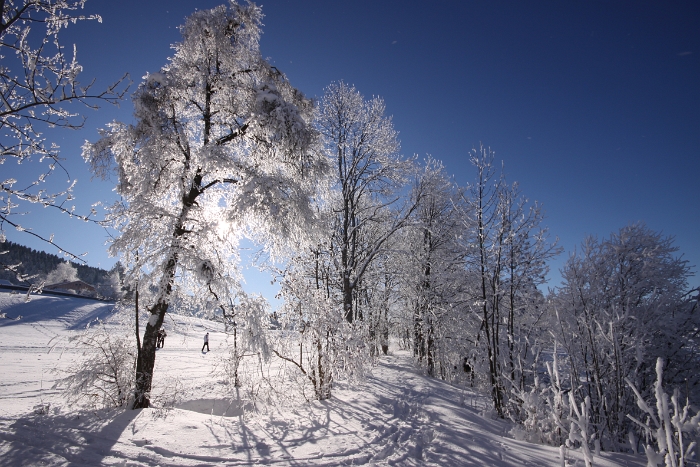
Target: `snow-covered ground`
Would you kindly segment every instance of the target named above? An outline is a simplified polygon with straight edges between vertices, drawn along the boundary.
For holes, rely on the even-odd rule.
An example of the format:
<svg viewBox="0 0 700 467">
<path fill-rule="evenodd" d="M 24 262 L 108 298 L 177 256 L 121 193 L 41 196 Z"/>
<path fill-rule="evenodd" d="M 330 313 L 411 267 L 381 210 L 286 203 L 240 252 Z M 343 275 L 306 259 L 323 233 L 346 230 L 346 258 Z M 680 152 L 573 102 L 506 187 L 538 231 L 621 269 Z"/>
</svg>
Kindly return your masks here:
<svg viewBox="0 0 700 467">
<path fill-rule="evenodd" d="M 88 411 L 67 406 L 60 391 L 51 388 L 58 374 L 83 354 L 70 340 L 96 318 L 109 319 L 114 305 L 76 298 L 36 296 L 27 304 L 23 296 L 0 292 L 0 343 L 2 374 L 0 381 L 0 465 L 71 465 L 188 466 L 269 464 L 287 466 L 326 465 L 487 466 L 562 466 L 559 449 L 514 440 L 508 423 L 481 414 L 488 401 L 473 392 L 423 376 L 412 366 L 410 353 L 398 350 L 383 358 L 362 386 L 336 385 L 331 401 L 280 403 L 254 409 L 230 396 L 234 390 L 221 379 L 222 360 L 226 355 L 224 334 L 216 323 L 172 315 L 166 323 L 168 334 L 164 348 L 158 351 L 154 385 L 161 389 L 161 398 L 173 397 L 175 408 L 132 411 Z M 644 457 L 603 453 L 593 459 L 596 466 L 645 466 Z M 584 465 L 580 451 L 568 450 L 564 465 Z M 210 331 L 211 353 L 200 353 L 204 330 Z"/>
</svg>

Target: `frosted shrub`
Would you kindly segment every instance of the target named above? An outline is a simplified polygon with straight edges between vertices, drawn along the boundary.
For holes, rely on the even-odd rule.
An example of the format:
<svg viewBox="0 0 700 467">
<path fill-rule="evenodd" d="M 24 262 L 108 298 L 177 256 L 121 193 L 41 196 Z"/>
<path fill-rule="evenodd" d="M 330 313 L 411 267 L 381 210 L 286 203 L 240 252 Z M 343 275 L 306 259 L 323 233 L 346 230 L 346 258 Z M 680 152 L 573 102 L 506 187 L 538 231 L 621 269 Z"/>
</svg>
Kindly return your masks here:
<svg viewBox="0 0 700 467">
<path fill-rule="evenodd" d="M 186 394 L 185 386 L 178 377 L 169 377 L 164 379 L 159 388 L 151 393 L 153 410 L 150 415 L 155 419 L 163 418 L 167 417 L 171 410 L 176 407 L 185 400 Z"/>
<path fill-rule="evenodd" d="M 288 405 L 288 399 L 289 393 L 297 393 L 295 385 L 291 384 L 283 368 L 273 365 L 273 360 L 266 358 L 263 353 L 246 345 L 245 341 L 241 342 L 241 336 L 245 336 L 245 332 L 238 332 L 239 335 L 233 334 L 228 335 L 226 339 L 226 347 L 228 351 L 218 363 L 216 373 L 222 383 L 226 385 L 227 394 L 231 401 L 238 401 L 244 399 L 259 410 L 265 406 Z"/>
<path fill-rule="evenodd" d="M 584 459 L 586 467 L 592 467 L 593 457 L 590 448 L 589 443 L 594 440 L 595 434 L 589 435 L 590 417 L 590 408 L 591 404 L 589 396 L 578 406 L 576 403 L 573 392 L 569 392 L 570 405 L 572 409 L 571 423 L 571 427 L 569 431 L 569 438 L 566 443 L 568 448 L 579 444 L 584 455 Z M 599 443 L 595 443 L 597 452 L 599 455 Z"/>
<path fill-rule="evenodd" d="M 641 224 L 634 224 L 623 228 L 606 239 L 588 238 L 569 259 L 562 271 L 563 285 L 552 298 L 557 324 L 553 329 L 556 337 L 566 352 L 575 393 L 578 401 L 590 397 L 591 428 L 605 450 L 624 451 L 628 445 L 627 437 L 634 424 L 626 415 L 636 413 L 635 395 L 625 381 L 629 378 L 645 396 L 653 391 L 655 359 L 662 356 L 667 362 L 665 373 L 666 380 L 675 384 L 687 381 L 691 400 L 696 397 L 698 380 L 696 331 L 700 317 L 694 292 L 686 292 L 691 274 L 687 261 L 678 256 L 672 237 L 665 237 Z"/>
<path fill-rule="evenodd" d="M 313 398 L 319 400 L 330 399 L 335 382 L 344 381 L 352 383 L 363 380 L 366 373 L 373 363 L 372 344 L 367 342 L 370 331 L 370 324 L 360 320 L 350 323 L 345 319 L 345 311 L 340 303 L 327 295 L 324 289 L 317 288 L 314 282 L 309 282 L 305 275 L 303 262 L 298 259 L 285 270 L 285 278 L 282 284 L 282 295 L 285 299 L 285 304 L 279 313 L 282 330 L 274 341 L 272 352 L 284 365 L 301 374 L 306 382 L 313 390 Z M 304 388 L 304 398 L 309 389 Z"/>
<path fill-rule="evenodd" d="M 88 329 L 84 334 L 75 338 L 76 346 L 84 349 L 83 358 L 74 363 L 66 372 L 67 376 L 60 379 L 54 384 L 53 388 L 62 388 L 69 404 L 83 404 L 93 408 L 109 408 L 126 406 L 132 397 L 134 385 L 134 369 L 136 358 L 133 342 L 124 334 L 107 329 L 103 323 L 99 321 L 98 326 Z"/>
<path fill-rule="evenodd" d="M 628 414 L 627 417 L 631 420 L 641 429 L 646 441 L 645 451 L 649 467 L 654 467 L 661 465 L 668 467 L 683 467 L 697 457 L 697 443 L 700 436 L 700 413 L 690 416 L 690 409 L 688 401 L 682 408 L 679 403 L 680 395 L 678 389 L 675 389 L 670 401 L 662 386 L 663 370 L 663 360 L 658 357 L 656 365 L 656 373 L 657 377 L 654 388 L 656 402 L 655 406 L 649 404 L 645 401 L 636 387 L 627 379 L 627 383 L 635 393 L 637 404 L 646 418 L 644 422 Z M 653 446 L 652 441 L 656 442 L 656 447 Z"/>
<path fill-rule="evenodd" d="M 279 359 L 265 359 L 260 352 L 240 348 L 235 352 L 231 345 L 231 336 L 228 336 L 229 351 L 217 364 L 216 375 L 225 386 L 226 395 L 232 403 L 238 404 L 244 412 L 251 410 L 264 413 L 272 409 L 283 407 L 288 408 L 315 399 L 314 389 L 310 383 L 309 378 L 298 370 L 296 366 L 287 364 Z M 282 352 L 287 353 L 289 340 L 281 331 L 274 338 L 275 346 L 273 352 Z"/>
<path fill-rule="evenodd" d="M 513 386 L 511 390 L 512 394 L 509 400 L 508 413 L 510 419 L 516 423 L 515 427 L 511 430 L 511 434 L 518 440 L 525 440 L 530 442 L 552 444 L 548 442 L 554 427 L 549 422 L 549 409 L 547 406 L 547 396 L 551 389 L 545 385 L 540 384 L 539 379 L 536 377 L 535 382 L 529 390 L 520 391 L 517 387 Z"/>
<path fill-rule="evenodd" d="M 553 362 L 547 362 L 546 366 L 549 378 L 549 383 L 542 383 L 536 375 L 534 383 L 529 390 L 519 390 L 516 386 L 512 386 L 509 410 L 509 417 L 517 424 L 511 433 L 518 439 L 560 447 L 569 436 L 572 411 L 569 398 L 561 383 L 558 364 L 556 343 L 553 354 Z"/>
</svg>

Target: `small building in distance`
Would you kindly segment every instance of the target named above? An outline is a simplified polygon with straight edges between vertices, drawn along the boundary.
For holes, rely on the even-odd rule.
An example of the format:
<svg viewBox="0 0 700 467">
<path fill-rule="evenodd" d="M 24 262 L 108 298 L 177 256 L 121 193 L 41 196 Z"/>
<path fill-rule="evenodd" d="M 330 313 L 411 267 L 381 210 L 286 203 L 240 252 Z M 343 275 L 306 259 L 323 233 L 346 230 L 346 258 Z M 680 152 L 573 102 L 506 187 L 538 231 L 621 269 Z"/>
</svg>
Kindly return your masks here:
<svg viewBox="0 0 700 467">
<path fill-rule="evenodd" d="M 44 290 L 50 290 L 66 292 L 70 292 L 82 295 L 95 297 L 97 295 L 97 291 L 95 287 L 81 280 L 76 281 L 71 281 L 63 282 L 55 284 L 48 285 L 43 287 Z"/>
</svg>

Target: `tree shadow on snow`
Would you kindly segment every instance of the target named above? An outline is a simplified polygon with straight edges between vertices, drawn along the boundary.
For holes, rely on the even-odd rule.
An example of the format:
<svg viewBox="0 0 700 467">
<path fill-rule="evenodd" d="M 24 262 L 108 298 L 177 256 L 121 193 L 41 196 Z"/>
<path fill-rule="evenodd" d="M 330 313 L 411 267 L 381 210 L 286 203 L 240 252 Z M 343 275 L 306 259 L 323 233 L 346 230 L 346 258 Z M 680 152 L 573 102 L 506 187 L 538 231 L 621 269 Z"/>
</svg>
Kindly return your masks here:
<svg viewBox="0 0 700 467">
<path fill-rule="evenodd" d="M 86 466 L 101 465 L 106 457 L 119 457 L 119 453 L 113 453 L 112 449 L 122 433 L 141 411 L 101 412 L 106 418 L 100 418 L 94 413 L 47 414 L 41 413 L 28 414 L 13 421 L 6 419 L 0 421 L 0 432 L 2 465 L 23 466 L 46 465 Z"/>
</svg>

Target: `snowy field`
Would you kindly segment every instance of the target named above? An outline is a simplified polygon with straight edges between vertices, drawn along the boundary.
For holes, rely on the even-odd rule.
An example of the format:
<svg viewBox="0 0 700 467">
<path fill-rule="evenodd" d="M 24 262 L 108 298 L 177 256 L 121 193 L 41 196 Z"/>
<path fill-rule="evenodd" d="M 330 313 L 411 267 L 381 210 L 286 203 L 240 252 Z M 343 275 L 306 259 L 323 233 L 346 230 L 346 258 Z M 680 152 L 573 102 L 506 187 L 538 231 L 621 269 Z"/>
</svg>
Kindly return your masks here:
<svg viewBox="0 0 700 467">
<path fill-rule="evenodd" d="M 173 408 L 155 408 L 136 411 L 93 411 L 68 406 L 59 390 L 51 389 L 60 372 L 82 357 L 82 350 L 69 340 L 97 318 L 110 319 L 112 304 L 68 297 L 35 296 L 26 304 L 23 295 L 0 293 L 0 340 L 2 375 L 0 382 L 0 465 L 96 466 L 101 465 L 146 466 L 270 465 L 291 466 L 379 465 L 420 466 L 584 466 L 581 453 L 569 449 L 562 464 L 558 448 L 517 441 L 509 434 L 510 424 L 482 415 L 488 401 L 474 393 L 421 375 L 412 365 L 409 352 L 395 350 L 381 360 L 364 384 L 353 387 L 337 384 L 331 401 L 293 402 L 253 407 L 232 397 L 232 389 L 221 377 L 222 360 L 226 357 L 225 337 L 216 323 L 171 315 L 166 322 L 168 337 L 157 355 L 154 388 L 160 388 L 160 400 L 171 400 Z M 645 457 L 604 453 L 594 458 L 594 466 L 645 466 Z M 204 330 L 210 331 L 211 353 L 200 353 Z"/>
</svg>

